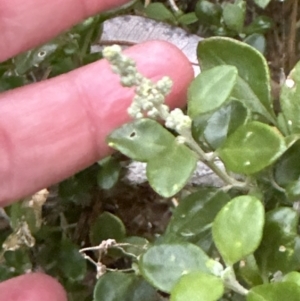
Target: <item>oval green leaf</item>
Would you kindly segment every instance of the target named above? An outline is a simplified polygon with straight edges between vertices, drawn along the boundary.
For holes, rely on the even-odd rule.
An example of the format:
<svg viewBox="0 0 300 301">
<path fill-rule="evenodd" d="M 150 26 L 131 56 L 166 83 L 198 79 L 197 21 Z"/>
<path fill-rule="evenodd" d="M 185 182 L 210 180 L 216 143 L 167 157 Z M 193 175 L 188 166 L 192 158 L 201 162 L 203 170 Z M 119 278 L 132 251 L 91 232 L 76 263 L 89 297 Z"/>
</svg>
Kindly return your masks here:
<svg viewBox="0 0 300 301">
<path fill-rule="evenodd" d="M 244 25 L 245 13 L 245 2 L 241 1 L 240 1 L 233 4 L 231 3 L 224 3 L 223 12 L 223 18 L 224 22 L 229 29 L 239 33 L 242 31 Z"/>
<path fill-rule="evenodd" d="M 174 136 L 164 128 L 157 122 L 151 119 L 143 118 L 134 121 L 126 124 L 112 132 L 107 139 L 109 146 L 118 150 L 122 153 L 131 158 L 138 161 L 147 161 L 155 156 L 159 155 L 162 151 L 166 150 L 174 141 Z"/>
<path fill-rule="evenodd" d="M 197 159 L 195 155 L 188 147 L 183 144 L 179 143 L 174 139 L 173 143 L 163 152 L 157 156 L 152 158 L 148 161 L 147 168 L 147 177 L 152 188 L 159 194 L 164 197 L 171 197 L 182 189 L 187 182 L 191 176 L 196 167 Z"/>
<path fill-rule="evenodd" d="M 125 238 L 125 234 L 126 232 L 125 227 L 122 221 L 116 216 L 108 212 L 104 212 L 99 216 L 97 218 L 93 223 L 90 230 L 90 240 L 93 246 L 94 245 L 99 245 L 103 240 L 110 239 L 114 239 L 118 241 L 119 241 Z"/>
<path fill-rule="evenodd" d="M 268 166 L 274 162 L 284 153 L 287 148 L 284 138 L 276 129 L 268 125 L 254 121 L 240 127 L 232 134 L 218 150 L 218 154 L 223 161 L 226 167 L 230 170 L 237 173 L 252 174 L 257 172 Z"/>
<path fill-rule="evenodd" d="M 276 119 L 274 114 L 272 101 L 270 95 L 270 78 L 268 65 L 262 54 L 258 51 L 245 43 L 233 39 L 221 37 L 214 37 L 203 40 L 198 46 L 197 52 L 201 69 L 203 71 L 207 70 L 214 67 L 222 65 L 228 65 L 235 66 L 238 71 L 238 78 L 233 90 L 231 96 L 243 102 L 254 112 L 261 114 L 274 123 L 276 123 Z"/>
<path fill-rule="evenodd" d="M 132 274 L 126 274 L 118 272 L 108 272 L 99 279 L 96 284 L 94 290 L 94 301 L 142 301 L 158 301 L 159 297 L 155 289 L 148 284 L 136 275 Z"/>
<path fill-rule="evenodd" d="M 196 301 L 214 301 L 219 300 L 222 296 L 224 292 L 224 286 L 222 280 L 218 277 L 200 272 L 193 272 L 182 276 L 174 287 L 171 292 L 171 301 L 185 301 L 189 300 Z"/>
<path fill-rule="evenodd" d="M 148 249 L 142 256 L 139 263 L 140 271 L 147 281 L 160 290 L 164 292 L 170 293 L 175 284 L 180 278 L 183 275 L 195 271 L 201 271 L 205 273 L 210 273 L 209 269 L 207 268 L 206 263 L 210 258 L 198 247 L 192 244 L 186 243 L 174 243 L 172 244 L 163 244 L 154 246 Z"/>
<path fill-rule="evenodd" d="M 225 66 L 223 65 L 201 72 L 193 81 L 189 87 L 188 92 L 188 115 L 192 118 L 204 113 L 212 111 L 220 107 L 229 97 L 234 86 L 236 82 L 238 73 L 236 68 L 232 66 Z"/>
<path fill-rule="evenodd" d="M 230 266 L 252 253 L 256 250 L 260 243 L 263 234 L 264 216 L 264 208 L 261 202 L 253 196 L 240 196 L 235 198 L 222 208 L 214 220 L 212 229 L 213 237 L 215 243 L 226 264 Z"/>
<path fill-rule="evenodd" d="M 265 284 L 258 286 L 255 287 L 250 290 L 246 300 L 249 301 L 281 301 L 285 300 L 292 301 L 299 301 L 300 299 L 300 287 L 294 283 L 286 282 L 282 282 L 284 283 L 277 283 Z"/>
</svg>

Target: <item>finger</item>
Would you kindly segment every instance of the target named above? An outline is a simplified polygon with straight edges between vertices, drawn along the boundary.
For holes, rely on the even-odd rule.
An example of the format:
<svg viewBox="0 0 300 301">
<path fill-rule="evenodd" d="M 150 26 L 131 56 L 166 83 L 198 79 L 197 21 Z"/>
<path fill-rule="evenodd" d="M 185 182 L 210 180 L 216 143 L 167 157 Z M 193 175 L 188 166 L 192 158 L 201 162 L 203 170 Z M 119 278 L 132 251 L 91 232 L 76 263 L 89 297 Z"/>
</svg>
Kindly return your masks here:
<svg viewBox="0 0 300 301">
<path fill-rule="evenodd" d="M 44 42 L 86 18 L 101 11 L 109 9 L 128 2 L 129 0 L 51 0 L 9 0 L 0 0 L 0 24 L 1 32 L 0 55 L 0 61 L 7 59 L 23 51 L 27 50 Z"/>
<path fill-rule="evenodd" d="M 119 83 L 119 77 L 111 72 L 110 68 L 106 61 L 102 60 L 56 78 L 7 92 L 0 97 L 0 181 L 1 185 L 0 194 L 0 204 L 7 204 L 11 201 L 39 190 L 61 180 L 90 165 L 111 151 L 105 143 L 105 138 L 114 129 L 129 121 L 126 111 L 131 102 L 134 90 L 121 87 Z M 167 98 L 167 103 L 173 107 L 183 106 L 186 100 L 186 89 L 193 76 L 192 67 L 184 55 L 173 45 L 160 41 L 152 41 L 133 47 L 125 52 L 136 60 L 138 68 L 144 75 L 156 81 L 165 75 L 170 76 L 174 83 L 171 94 Z"/>
<path fill-rule="evenodd" d="M 30 274 L 19 276 L 0 283 L 0 300 L 11 301 L 67 301 L 67 297 L 65 292 L 63 288 L 56 280 L 51 277 L 44 274 L 37 273 Z"/>
</svg>

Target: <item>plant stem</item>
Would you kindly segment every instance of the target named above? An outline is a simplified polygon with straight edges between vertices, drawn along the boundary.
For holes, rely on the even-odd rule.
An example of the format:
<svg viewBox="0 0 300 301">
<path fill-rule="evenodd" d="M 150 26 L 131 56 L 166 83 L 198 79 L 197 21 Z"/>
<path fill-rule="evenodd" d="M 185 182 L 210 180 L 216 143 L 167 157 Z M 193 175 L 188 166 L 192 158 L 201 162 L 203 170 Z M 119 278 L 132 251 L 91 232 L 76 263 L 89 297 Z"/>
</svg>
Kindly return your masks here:
<svg viewBox="0 0 300 301">
<path fill-rule="evenodd" d="M 236 279 L 236 277 L 233 269 L 232 266 L 228 266 L 224 271 L 222 277 L 223 281 L 225 286 L 233 291 L 234 291 L 239 294 L 244 295 L 244 296 L 248 294 L 249 291 L 240 284 Z"/>
<path fill-rule="evenodd" d="M 219 168 L 214 162 L 214 158 L 216 157 L 206 154 L 193 138 L 190 132 L 186 131 L 184 133 L 180 133 L 186 140 L 187 145 L 193 150 L 196 152 L 199 157 L 200 160 L 209 167 L 212 171 L 229 186 L 228 189 L 232 188 L 233 187 L 244 190 L 249 189 L 248 184 L 249 183 L 239 181 L 228 175 L 226 171 Z"/>
</svg>

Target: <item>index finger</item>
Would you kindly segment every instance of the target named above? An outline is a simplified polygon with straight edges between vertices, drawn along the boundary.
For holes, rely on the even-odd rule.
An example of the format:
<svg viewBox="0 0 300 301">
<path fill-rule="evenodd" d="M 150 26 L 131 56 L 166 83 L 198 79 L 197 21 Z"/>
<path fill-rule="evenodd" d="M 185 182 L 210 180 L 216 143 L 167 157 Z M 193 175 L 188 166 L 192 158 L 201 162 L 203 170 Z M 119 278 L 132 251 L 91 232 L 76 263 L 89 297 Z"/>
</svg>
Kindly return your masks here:
<svg viewBox="0 0 300 301">
<path fill-rule="evenodd" d="M 9 0 L 0 0 L 0 24 L 1 32 L 0 55 L 0 62 L 14 56 L 19 53 L 25 51 L 46 41 L 84 19 L 101 11 L 107 10 L 130 1 L 128 0 L 50 0 Z"/>
</svg>

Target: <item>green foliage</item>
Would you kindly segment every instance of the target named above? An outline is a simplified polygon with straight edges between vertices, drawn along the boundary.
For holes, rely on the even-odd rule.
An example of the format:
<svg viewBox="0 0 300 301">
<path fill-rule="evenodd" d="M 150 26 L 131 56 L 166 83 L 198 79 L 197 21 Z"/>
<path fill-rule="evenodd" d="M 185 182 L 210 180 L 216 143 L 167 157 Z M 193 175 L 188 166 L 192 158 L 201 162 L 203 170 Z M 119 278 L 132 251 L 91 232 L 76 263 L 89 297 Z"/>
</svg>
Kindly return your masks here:
<svg viewBox="0 0 300 301">
<path fill-rule="evenodd" d="M 145 278 L 147 280 L 154 286 L 164 292 L 170 292 L 173 288 L 176 282 L 180 279 L 182 275 L 195 271 L 200 271 L 208 273 L 210 272 L 206 265 L 209 258 L 199 247 L 189 243 L 171 243 L 169 244 L 160 244 L 149 248 L 142 256 L 139 263 L 140 271 Z"/>
<path fill-rule="evenodd" d="M 97 282 L 94 292 L 94 301 L 118 301 L 123 300 L 138 301 L 142 300 L 149 301 L 156 301 L 159 297 L 155 289 L 146 282 L 141 278 L 135 275 L 131 274 L 126 274 L 118 272 L 109 272 L 101 277 Z"/>
<path fill-rule="evenodd" d="M 0 256 L 0 279 L 4 280 L 39 268 L 58 279 L 68 291 L 70 300 L 155 301 L 168 298 L 172 301 L 198 300 L 209 301 L 275 301 L 300 299 L 300 243 L 299 230 L 300 166 L 300 122 L 300 63 L 295 66 L 282 86 L 280 96 L 281 112 L 274 112 L 270 88 L 270 71 L 264 55 L 266 47 L 264 34 L 274 26 L 272 20 L 260 14 L 247 21 L 246 1 L 241 0 L 226 2 L 198 0 L 193 11 L 186 11 L 187 1 L 177 0 L 178 10 L 164 2 L 151 2 L 145 9 L 140 1 L 131 1 L 126 9 L 175 25 L 181 25 L 193 32 L 201 25 L 208 32 L 221 37 L 208 38 L 200 43 L 197 50 L 201 72 L 192 82 L 188 90 L 187 122 L 168 129 L 161 123 L 168 118 L 158 121 L 146 117 L 134 120 L 111 133 L 107 139 L 109 145 L 127 157 L 111 156 L 64 181 L 52 189 L 48 201 L 37 204 L 28 199 L 13 205 L 2 214 L 7 220 L 7 225 L 0 234 L 2 249 Z M 4 63 L 0 67 L 0 90 L 7 90 L 69 71 L 100 58 L 102 54 L 90 53 L 90 46 L 101 34 L 101 22 L 119 11 L 90 18 L 70 31 L 50 42 Z M 166 206 L 163 216 L 156 208 L 151 213 L 150 206 L 156 204 L 157 195 L 151 198 L 149 190 L 138 195 L 136 186 L 128 188 L 122 181 L 128 158 L 146 163 L 146 174 L 150 185 L 159 196 L 158 204 Z M 198 161 L 205 163 L 224 184 L 214 187 L 188 183 L 196 167 Z M 171 213 L 171 217 L 164 228 L 157 231 L 157 224 L 163 222 Z M 255 0 L 255 5 L 264 9 L 270 1 Z M 147 211 L 140 210 L 138 202 L 147 204 Z M 142 219 L 146 219 L 147 231 L 141 227 Z M 149 221 L 151 214 L 155 216 L 154 222 Z M 115 200 L 118 192 L 122 201 Z M 176 206 L 170 206 L 169 197 Z"/>
<path fill-rule="evenodd" d="M 232 90 L 236 83 L 237 77 L 237 68 L 230 66 L 219 66 L 202 72 L 194 79 L 189 88 L 188 95 L 188 101 L 189 107 L 188 113 L 190 117 L 194 118 L 199 115 L 205 113 L 218 109 L 228 99 L 231 94 Z"/>
<path fill-rule="evenodd" d="M 196 158 L 190 149 L 177 141 L 173 135 L 156 122 L 150 119 L 139 119 L 121 127 L 113 132 L 108 138 L 109 145 L 117 149 L 128 156 L 136 160 L 147 162 L 147 175 L 150 183 L 154 190 L 163 196 L 168 197 L 173 195 L 183 188 L 189 178 L 194 170 L 196 165 Z M 171 168 L 176 164 L 176 170 Z"/>
<path fill-rule="evenodd" d="M 194 272 L 182 276 L 171 292 L 171 296 L 170 301 L 183 301 L 187 300 L 202 301 L 214 301 L 218 300 L 223 295 L 224 291 L 224 287 L 221 279 L 215 276 L 198 272 Z"/>
<path fill-rule="evenodd" d="M 212 230 L 214 241 L 227 266 L 231 266 L 256 250 L 261 240 L 264 223 L 264 209 L 260 201 L 254 197 L 250 196 L 240 196 L 233 199 L 223 207 L 214 220 Z"/>
<path fill-rule="evenodd" d="M 177 132 L 198 158 L 204 162 L 228 185 L 223 188 L 228 193 L 216 188 L 202 188 L 182 199 L 175 211 L 163 236 L 141 256 L 139 263 L 139 271 L 146 280 L 159 290 L 171 293 L 171 300 L 199 299 L 204 300 L 218 300 L 223 293 L 224 287 L 246 297 L 247 300 L 273 300 L 275 295 L 282 296 L 298 283 L 297 275 L 281 277 L 285 282 L 267 284 L 271 280 L 270 275 L 276 279 L 279 270 L 282 275 L 299 270 L 299 253 L 300 240 L 297 233 L 298 213 L 285 202 L 298 201 L 299 191 L 299 168 L 298 163 L 299 145 L 297 131 L 289 129 L 283 132 L 277 121 L 270 94 L 270 76 L 266 61 L 259 51 L 246 44 L 227 38 L 209 38 L 198 45 L 198 54 L 202 72 L 191 84 L 188 93 L 188 106 L 187 111 L 192 121 L 191 134 L 178 128 Z M 149 166 L 154 157 L 159 159 L 155 169 L 158 182 L 154 185 L 149 173 L 147 173 L 150 185 L 163 196 L 157 188 L 163 183 L 160 173 L 167 178 L 163 165 L 168 152 L 171 159 L 173 151 L 168 145 L 175 141 L 163 127 L 151 120 L 140 119 L 122 127 L 111 134 L 108 141 L 115 147 L 134 159 L 143 159 Z M 286 105 L 283 110 L 283 122 L 297 117 L 297 66 L 286 81 L 281 97 Z M 270 201 L 270 191 L 275 191 L 285 198 L 273 199 L 272 209 L 264 208 L 264 200 Z M 225 164 L 225 171 L 218 168 L 213 161 L 217 155 Z M 171 163 L 179 168 L 182 159 L 178 158 Z M 209 289 L 210 283 L 217 288 L 215 296 Z M 298 287 L 291 297 L 300 298 Z M 221 263 L 214 260 L 214 254 L 220 254 Z M 148 124 L 147 131 L 142 132 L 140 127 Z M 238 280 L 244 281 L 248 287 L 242 286 Z M 229 170 L 241 175 L 230 175 Z M 149 151 L 145 145 L 153 145 Z M 186 174 L 181 175 L 186 180 Z"/>
</svg>

